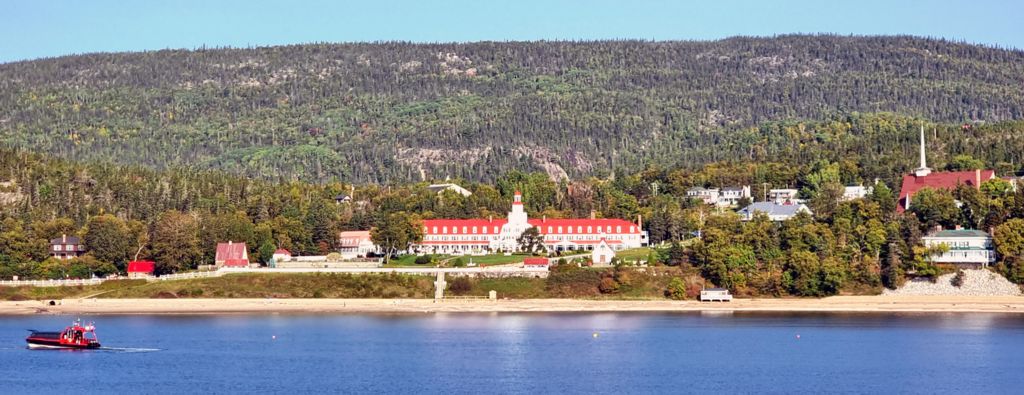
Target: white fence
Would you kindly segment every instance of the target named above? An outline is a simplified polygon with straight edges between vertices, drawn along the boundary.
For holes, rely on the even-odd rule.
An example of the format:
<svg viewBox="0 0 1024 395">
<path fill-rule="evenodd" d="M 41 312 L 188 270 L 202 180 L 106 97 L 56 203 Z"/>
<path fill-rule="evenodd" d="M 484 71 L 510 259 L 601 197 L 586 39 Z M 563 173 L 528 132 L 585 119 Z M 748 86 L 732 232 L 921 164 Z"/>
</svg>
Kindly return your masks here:
<svg viewBox="0 0 1024 395">
<path fill-rule="evenodd" d="M 363 267 L 301 268 L 224 268 L 214 271 L 201 271 L 163 275 L 158 277 L 147 277 L 146 280 L 152 282 L 218 277 L 232 273 L 348 273 L 355 274 L 388 273 L 422 275 L 435 275 L 440 272 L 452 276 L 509 277 L 547 277 L 548 271 L 546 267 L 540 268 L 527 268 L 512 266 L 500 266 L 498 267 L 451 268 L 397 268 Z M 97 285 L 109 279 L 96 278 L 80 280 L 0 280 L 0 286 L 26 286 L 45 287 L 91 285 Z M 122 277 L 117 279 L 126 279 Z"/>
<path fill-rule="evenodd" d="M 157 277 L 150 277 L 146 280 L 152 282 L 159 281 L 180 280 L 189 279 L 219 277 L 225 274 L 225 272 L 219 271 L 207 271 L 191 272 L 171 274 L 164 275 Z"/>
<path fill-rule="evenodd" d="M 25 286 L 46 287 L 69 286 L 97 285 L 107 280 L 106 279 L 96 278 L 94 279 L 74 279 L 52 280 L 0 280 L 0 286 Z"/>
<path fill-rule="evenodd" d="M 404 268 L 385 268 L 381 267 L 375 268 L 356 267 L 338 268 L 222 268 L 217 272 L 230 273 L 335 273 L 368 274 L 373 273 L 384 274 L 388 273 L 422 275 L 435 275 L 440 272 L 452 276 L 508 277 L 548 277 L 548 267 L 539 268 L 511 266 L 498 266 L 496 267 L 449 268 L 414 267 Z"/>
</svg>

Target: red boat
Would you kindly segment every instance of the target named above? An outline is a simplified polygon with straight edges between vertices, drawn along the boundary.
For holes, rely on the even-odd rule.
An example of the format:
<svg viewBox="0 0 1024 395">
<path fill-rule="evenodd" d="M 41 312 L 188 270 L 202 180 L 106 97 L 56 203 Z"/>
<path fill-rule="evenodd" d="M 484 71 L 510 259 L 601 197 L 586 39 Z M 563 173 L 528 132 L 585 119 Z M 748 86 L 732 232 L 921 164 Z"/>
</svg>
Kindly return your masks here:
<svg viewBox="0 0 1024 395">
<path fill-rule="evenodd" d="M 95 332 L 95 327 L 91 324 L 83 326 L 80 319 L 75 321 L 72 325 L 60 332 L 44 332 L 32 330 L 30 335 L 26 339 L 29 348 L 34 349 L 95 349 L 101 347 Z"/>
</svg>

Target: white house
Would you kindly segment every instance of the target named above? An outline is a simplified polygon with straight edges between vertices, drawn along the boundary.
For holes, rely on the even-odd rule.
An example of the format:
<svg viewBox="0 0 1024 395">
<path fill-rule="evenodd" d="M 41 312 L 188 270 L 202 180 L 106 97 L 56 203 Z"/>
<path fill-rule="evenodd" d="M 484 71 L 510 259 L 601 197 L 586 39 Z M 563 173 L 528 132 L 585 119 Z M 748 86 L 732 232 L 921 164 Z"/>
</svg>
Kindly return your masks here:
<svg viewBox="0 0 1024 395">
<path fill-rule="evenodd" d="M 863 198 L 872 193 L 873 193 L 873 187 L 865 187 L 861 185 L 855 186 L 845 186 L 843 194 L 841 200 L 848 201 Z"/>
<path fill-rule="evenodd" d="M 768 200 L 775 203 L 779 204 L 783 204 L 788 202 L 797 203 L 803 203 L 797 198 L 799 191 L 796 189 L 770 189 L 768 195 Z"/>
<path fill-rule="evenodd" d="M 956 230 L 941 230 L 923 237 L 923 241 L 926 247 L 931 247 L 943 244 L 950 248 L 947 252 L 930 257 L 932 262 L 985 267 L 997 260 L 993 248 L 992 238 L 988 233 L 978 230 L 968 230 L 958 229 Z"/>
<path fill-rule="evenodd" d="M 380 252 L 380 248 L 371 240 L 370 231 L 343 231 L 339 233 L 339 251 L 345 259 L 349 259 L 357 257 L 365 257 L 369 254 L 374 254 Z"/>
<path fill-rule="evenodd" d="M 717 204 L 720 194 L 720 190 L 716 188 L 691 187 L 693 188 L 688 189 L 686 193 L 687 197 L 700 200 L 706 204 Z"/>
<path fill-rule="evenodd" d="M 757 213 L 762 213 L 768 216 L 771 221 L 785 221 L 795 216 L 801 212 L 805 212 L 809 214 L 813 214 L 809 208 L 803 204 L 780 204 L 773 202 L 756 202 L 736 212 L 741 216 L 741 221 L 749 221 L 753 219 Z"/>
<path fill-rule="evenodd" d="M 711 188 L 695 187 L 688 189 L 686 193 L 687 197 L 700 200 L 705 204 L 714 205 L 721 207 L 729 207 L 736 206 L 741 199 L 751 197 L 751 190 L 749 186 L 741 186 L 737 187 Z"/>
<path fill-rule="evenodd" d="M 455 192 L 465 197 L 472 195 L 472 192 L 456 184 L 452 183 L 441 183 L 439 184 L 432 184 L 427 187 L 431 191 L 436 193 L 440 193 L 447 190 Z"/>
<path fill-rule="evenodd" d="M 726 187 L 721 189 L 720 195 L 715 205 L 722 207 L 733 207 L 738 205 L 740 200 L 745 198 L 750 200 L 751 196 L 751 189 L 749 185 L 737 187 Z"/>
<path fill-rule="evenodd" d="M 601 239 L 594 249 L 591 253 L 591 261 L 595 266 L 610 265 L 615 256 L 615 252 L 608 244 L 605 239 Z"/>
</svg>

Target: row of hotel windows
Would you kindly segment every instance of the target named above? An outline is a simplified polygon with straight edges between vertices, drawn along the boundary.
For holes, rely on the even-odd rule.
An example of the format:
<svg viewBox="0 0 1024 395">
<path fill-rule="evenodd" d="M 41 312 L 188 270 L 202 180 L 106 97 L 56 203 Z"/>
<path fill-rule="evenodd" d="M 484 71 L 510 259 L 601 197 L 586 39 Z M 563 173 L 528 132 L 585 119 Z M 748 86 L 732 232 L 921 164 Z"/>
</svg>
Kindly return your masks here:
<svg viewBox="0 0 1024 395">
<path fill-rule="evenodd" d="M 447 236 L 429 235 L 424 237 L 424 241 L 479 241 L 498 240 L 497 236 L 487 237 L 489 236 Z M 546 236 L 544 241 L 567 241 L 590 240 L 600 240 L 592 235 L 581 235 L 579 236 Z M 636 235 L 609 235 L 601 237 L 607 240 L 636 240 L 640 237 Z"/>
<path fill-rule="evenodd" d="M 575 227 L 575 232 L 573 227 L 551 226 L 547 226 L 547 234 L 555 233 L 583 233 L 583 226 L 579 226 Z M 487 228 L 483 227 L 479 228 L 476 226 L 471 227 L 463 226 L 459 233 L 459 227 L 451 227 L 451 233 L 456 234 L 460 233 L 464 234 L 478 234 L 478 230 L 486 232 Z M 596 227 L 598 232 L 612 233 L 612 226 L 608 225 L 603 230 L 601 226 Z M 450 229 L 446 226 L 440 227 L 440 234 L 448 234 Z M 586 226 L 586 233 L 594 233 L 594 226 Z M 431 234 L 438 234 L 439 227 L 433 226 Z M 615 226 L 615 233 L 622 233 L 622 226 Z M 636 226 L 629 226 L 629 233 L 636 233 Z M 499 233 L 499 227 L 495 226 L 492 233 Z M 539 231 L 543 231 L 543 227 L 539 226 L 535 226 Z M 424 232 L 427 233 L 427 228 L 424 226 Z"/>
<path fill-rule="evenodd" d="M 64 248 L 65 246 L 63 245 L 54 245 L 53 247 L 53 251 L 76 251 L 76 245 L 72 244 L 68 245 L 66 245 L 66 249 Z"/>
</svg>

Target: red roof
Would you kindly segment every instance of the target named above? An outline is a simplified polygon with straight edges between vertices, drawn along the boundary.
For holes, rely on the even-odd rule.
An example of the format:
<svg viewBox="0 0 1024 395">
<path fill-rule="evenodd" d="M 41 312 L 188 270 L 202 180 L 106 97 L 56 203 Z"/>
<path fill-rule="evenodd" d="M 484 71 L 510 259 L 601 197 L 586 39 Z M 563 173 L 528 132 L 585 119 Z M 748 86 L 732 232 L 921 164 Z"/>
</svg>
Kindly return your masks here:
<svg viewBox="0 0 1024 395">
<path fill-rule="evenodd" d="M 934 172 L 924 177 L 919 177 L 912 174 L 906 174 L 903 178 L 897 208 L 898 213 L 906 210 L 907 197 L 926 187 L 938 189 L 954 190 L 958 185 L 962 184 L 977 188 L 980 187 L 980 183 L 995 178 L 995 174 L 994 170 L 982 170 L 978 171 Z"/>
<path fill-rule="evenodd" d="M 525 258 L 523 262 L 525 266 L 526 265 L 528 266 L 535 265 L 540 265 L 547 266 L 548 264 L 548 259 L 540 257 L 533 257 L 529 258 Z"/>
<path fill-rule="evenodd" d="M 339 243 L 341 248 L 354 248 L 359 247 L 360 244 L 365 241 L 369 241 L 372 243 L 371 235 L 370 231 L 343 231 L 339 233 Z"/>
<path fill-rule="evenodd" d="M 640 230 L 636 225 L 626 220 L 618 219 L 529 219 L 528 224 L 538 227 L 540 235 L 557 234 L 599 234 L 603 233 L 620 234 L 639 234 Z M 457 235 L 461 234 L 468 235 L 494 235 L 499 233 L 502 226 L 506 224 L 508 220 L 468 219 L 432 219 L 423 221 L 424 235 Z"/>
<path fill-rule="evenodd" d="M 127 272 L 129 273 L 153 273 L 155 264 L 151 261 L 132 261 L 128 263 Z"/>
<path fill-rule="evenodd" d="M 235 243 L 231 242 L 226 243 L 218 243 L 216 251 L 215 263 L 227 265 L 227 261 L 244 261 L 246 266 L 248 263 L 248 256 L 246 244 L 242 242 Z"/>
<path fill-rule="evenodd" d="M 424 230 L 424 234 L 429 235 L 452 234 L 498 234 L 502 226 L 506 224 L 508 220 L 468 219 L 432 219 L 423 221 Z M 473 232 L 473 227 L 476 227 L 476 233 Z"/>
<path fill-rule="evenodd" d="M 608 233 L 639 234 L 640 232 L 636 225 L 628 221 L 619 219 L 530 219 L 529 224 L 539 227 L 539 233 L 543 235 L 548 234 L 591 234 Z"/>
<path fill-rule="evenodd" d="M 277 249 L 274 253 L 274 255 L 282 254 L 287 255 L 291 255 L 290 251 L 289 251 L 285 249 Z"/>
</svg>

